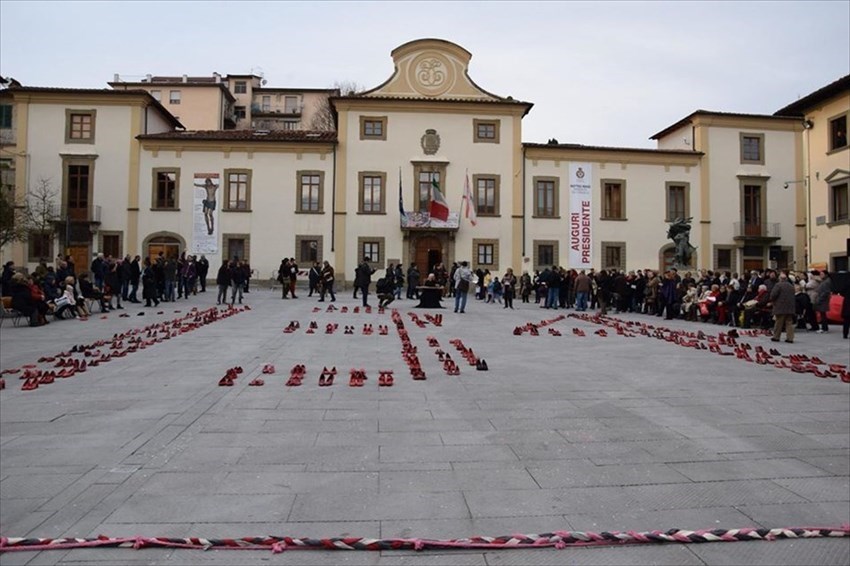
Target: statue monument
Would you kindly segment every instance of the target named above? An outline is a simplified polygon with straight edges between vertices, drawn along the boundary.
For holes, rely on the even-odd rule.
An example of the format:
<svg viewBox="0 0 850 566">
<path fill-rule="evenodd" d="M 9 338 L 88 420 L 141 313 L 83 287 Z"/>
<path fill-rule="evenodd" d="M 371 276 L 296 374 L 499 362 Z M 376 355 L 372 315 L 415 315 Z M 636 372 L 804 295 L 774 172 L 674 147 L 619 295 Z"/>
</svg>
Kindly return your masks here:
<svg viewBox="0 0 850 566">
<path fill-rule="evenodd" d="M 693 252 L 696 248 L 691 245 L 689 239 L 692 217 L 684 218 L 679 217 L 670 223 L 668 230 L 667 237 L 673 240 L 675 244 L 675 250 L 674 263 L 678 266 L 690 266 Z"/>
</svg>

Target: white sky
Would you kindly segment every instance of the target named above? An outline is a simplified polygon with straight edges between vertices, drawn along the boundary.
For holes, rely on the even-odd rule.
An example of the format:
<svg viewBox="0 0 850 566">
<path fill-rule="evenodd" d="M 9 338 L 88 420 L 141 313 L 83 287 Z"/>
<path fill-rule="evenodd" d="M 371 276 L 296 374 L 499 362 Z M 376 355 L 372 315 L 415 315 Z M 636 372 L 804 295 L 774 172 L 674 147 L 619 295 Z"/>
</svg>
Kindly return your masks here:
<svg viewBox="0 0 850 566">
<path fill-rule="evenodd" d="M 270 87 L 329 88 L 336 82 L 353 82 L 367 89 L 379 85 L 394 72 L 390 52 L 407 41 L 428 37 L 450 40 L 471 52 L 470 77 L 485 90 L 536 104 L 523 122 L 523 141 L 543 143 L 553 137 L 562 143 L 633 147 L 655 147 L 649 137 L 696 110 L 769 114 L 850 72 L 850 1 L 802 2 L 329 2 L 49 2 L 0 0 L 0 75 L 13 77 L 26 85 L 106 88 L 114 73 L 140 78 L 146 74 L 193 75 L 264 73 Z"/>
</svg>

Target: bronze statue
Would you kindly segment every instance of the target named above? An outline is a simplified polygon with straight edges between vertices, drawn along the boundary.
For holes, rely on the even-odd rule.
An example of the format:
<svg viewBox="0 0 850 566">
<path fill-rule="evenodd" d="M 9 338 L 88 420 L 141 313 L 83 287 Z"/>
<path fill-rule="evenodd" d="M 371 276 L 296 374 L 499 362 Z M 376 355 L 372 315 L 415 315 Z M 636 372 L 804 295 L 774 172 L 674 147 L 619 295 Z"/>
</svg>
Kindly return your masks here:
<svg viewBox="0 0 850 566">
<path fill-rule="evenodd" d="M 676 265 L 682 266 L 686 266 L 690 265 L 692 253 L 696 248 L 690 244 L 689 239 L 692 217 L 684 218 L 679 217 L 670 223 L 668 230 L 667 237 L 673 240 L 675 244 L 675 253 L 674 260 Z"/>
</svg>

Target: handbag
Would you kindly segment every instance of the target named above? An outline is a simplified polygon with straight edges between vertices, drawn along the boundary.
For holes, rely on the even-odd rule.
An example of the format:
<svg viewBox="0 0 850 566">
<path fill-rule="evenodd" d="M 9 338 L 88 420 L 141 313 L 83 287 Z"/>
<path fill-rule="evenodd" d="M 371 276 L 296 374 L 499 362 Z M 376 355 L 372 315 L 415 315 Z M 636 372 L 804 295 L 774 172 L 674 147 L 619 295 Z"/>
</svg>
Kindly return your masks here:
<svg viewBox="0 0 850 566">
<path fill-rule="evenodd" d="M 64 295 L 62 295 L 54 301 L 55 306 L 57 309 L 62 307 L 65 306 L 70 305 L 70 301 L 68 297 Z"/>
<path fill-rule="evenodd" d="M 745 302 L 744 303 L 744 307 L 750 309 L 755 307 L 758 303 L 758 301 L 754 299 L 752 299 Z"/>
<path fill-rule="evenodd" d="M 464 279 L 460 279 L 457 286 L 457 289 L 462 292 L 468 292 L 470 287 L 470 284 L 468 280 Z"/>
</svg>

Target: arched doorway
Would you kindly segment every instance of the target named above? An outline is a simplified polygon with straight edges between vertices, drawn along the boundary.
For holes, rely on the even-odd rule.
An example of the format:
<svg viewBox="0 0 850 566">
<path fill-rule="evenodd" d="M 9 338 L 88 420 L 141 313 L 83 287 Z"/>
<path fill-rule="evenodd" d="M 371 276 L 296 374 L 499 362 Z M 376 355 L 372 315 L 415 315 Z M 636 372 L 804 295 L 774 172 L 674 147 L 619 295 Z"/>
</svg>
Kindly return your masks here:
<svg viewBox="0 0 850 566">
<path fill-rule="evenodd" d="M 424 236 L 417 239 L 415 251 L 415 262 L 421 274 L 423 279 L 433 271 L 435 265 L 443 262 L 443 248 L 441 240 L 434 236 Z"/>
<path fill-rule="evenodd" d="M 148 238 L 142 248 L 152 260 L 156 259 L 161 251 L 165 258 L 174 257 L 176 259 L 185 248 L 185 244 L 180 236 L 168 234 L 157 234 Z"/>
</svg>

